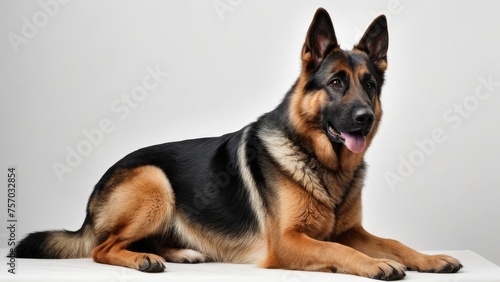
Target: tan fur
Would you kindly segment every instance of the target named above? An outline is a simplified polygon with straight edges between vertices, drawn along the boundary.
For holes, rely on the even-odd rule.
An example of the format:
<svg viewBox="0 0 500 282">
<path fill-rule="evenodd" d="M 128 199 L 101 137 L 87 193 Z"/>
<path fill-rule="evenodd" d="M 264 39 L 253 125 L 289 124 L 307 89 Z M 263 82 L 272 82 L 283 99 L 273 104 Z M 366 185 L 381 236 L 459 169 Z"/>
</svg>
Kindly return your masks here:
<svg viewBox="0 0 500 282">
<path fill-rule="evenodd" d="M 278 210 L 279 216 L 269 220 L 274 227 L 273 231 L 268 233 L 269 254 L 261 266 L 269 268 L 278 268 L 349 273 L 370 277 L 370 273 L 378 273 L 381 269 L 390 273 L 395 268 L 402 271 L 404 266 L 394 261 L 373 259 L 346 246 L 326 240 L 334 226 L 335 220 L 331 211 L 331 207 L 325 206 L 314 199 L 306 192 L 288 179 L 282 178 L 279 183 L 280 187 L 279 206 Z"/>
<path fill-rule="evenodd" d="M 88 257 L 92 249 L 95 245 L 96 239 L 90 226 L 86 226 L 81 234 L 77 235 L 73 234 L 69 234 L 63 231 L 55 231 L 46 244 L 46 249 L 57 252 L 53 256 L 64 258 L 81 258 Z"/>
<path fill-rule="evenodd" d="M 95 216 L 95 230 L 97 234 L 108 234 L 106 240 L 92 250 L 92 256 L 96 262 L 125 266 L 136 269 L 140 269 L 147 266 L 148 259 L 159 268 L 151 271 L 163 271 L 163 259 L 157 255 L 131 252 L 125 249 L 132 243 L 148 236 L 164 232 L 174 215 L 175 199 L 171 186 L 161 169 L 151 166 L 143 166 L 123 173 L 120 177 L 123 181 L 117 184 L 106 202 Z"/>
<path fill-rule="evenodd" d="M 142 238 L 141 233 L 151 234 L 150 230 L 164 230 L 173 216 L 175 201 L 175 197 L 169 182 L 162 170 L 153 166 L 143 166 L 130 171 L 125 176 L 126 180 L 116 186 L 110 196 L 106 204 L 95 217 L 95 229 L 97 233 L 118 233 L 125 237 L 137 237 Z M 133 226 L 129 225 L 130 219 L 133 219 L 138 224 Z M 141 225 L 147 222 L 147 228 Z"/>
<path fill-rule="evenodd" d="M 385 258 L 393 260 L 405 265 L 408 269 L 426 272 L 434 272 L 449 267 L 449 264 L 453 264 L 460 263 L 455 259 L 446 255 L 425 255 L 414 250 L 395 240 L 380 238 L 369 233 L 360 226 L 359 226 L 350 230 L 338 238 L 338 242 L 351 247 L 372 257 L 377 258 Z"/>
<path fill-rule="evenodd" d="M 211 261 L 218 262 L 243 263 L 253 263 L 263 255 L 263 243 L 262 239 L 252 234 L 239 238 L 230 238 L 214 232 L 192 223 L 184 215 L 178 215 L 173 223 L 177 237 L 179 237 L 182 243 L 208 256 Z"/>
<path fill-rule="evenodd" d="M 324 130 L 317 125 L 317 118 L 322 103 L 325 103 L 325 95 L 324 91 L 317 91 L 316 96 L 324 96 L 311 99 L 308 102 L 314 102 L 316 105 L 304 102 L 305 95 L 304 90 L 307 79 L 307 75 L 303 73 L 298 80 L 296 89 L 292 96 L 289 115 L 290 120 L 299 135 L 304 136 L 303 142 L 305 147 L 312 148 L 317 155 L 318 159 L 326 166 L 332 169 L 338 169 L 338 159 L 332 148 L 331 143 L 327 136 L 324 134 Z M 303 56 L 309 57 L 308 52 Z"/>
</svg>

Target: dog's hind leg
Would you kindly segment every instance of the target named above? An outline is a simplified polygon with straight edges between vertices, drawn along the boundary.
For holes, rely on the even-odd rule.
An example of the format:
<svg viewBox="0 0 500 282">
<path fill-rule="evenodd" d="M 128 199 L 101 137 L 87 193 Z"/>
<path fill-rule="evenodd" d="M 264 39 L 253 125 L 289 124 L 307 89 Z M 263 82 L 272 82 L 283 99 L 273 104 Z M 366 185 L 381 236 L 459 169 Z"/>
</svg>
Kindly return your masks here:
<svg viewBox="0 0 500 282">
<path fill-rule="evenodd" d="M 164 233 L 167 229 L 173 215 L 175 202 L 174 195 L 170 183 L 161 169 L 153 166 L 144 166 L 129 170 L 122 170 L 116 173 L 116 177 L 112 177 L 108 182 L 107 187 L 109 194 L 100 198 L 92 199 L 89 208 L 94 213 L 96 234 L 104 241 L 92 250 L 92 257 L 96 262 L 123 266 L 147 272 L 159 272 L 164 270 L 164 258 L 155 254 L 134 252 L 127 249 L 129 245 L 144 238 Z"/>
</svg>

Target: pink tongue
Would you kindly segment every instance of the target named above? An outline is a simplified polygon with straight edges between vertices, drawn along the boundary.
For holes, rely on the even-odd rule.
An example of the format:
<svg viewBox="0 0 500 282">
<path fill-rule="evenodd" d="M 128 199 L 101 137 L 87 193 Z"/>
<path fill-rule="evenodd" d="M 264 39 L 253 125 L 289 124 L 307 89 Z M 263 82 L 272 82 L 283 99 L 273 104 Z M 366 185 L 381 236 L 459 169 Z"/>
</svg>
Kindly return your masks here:
<svg viewBox="0 0 500 282">
<path fill-rule="evenodd" d="M 341 135 L 345 140 L 345 146 L 351 151 L 355 153 L 359 153 L 362 152 L 365 147 L 366 143 L 365 142 L 365 137 L 361 134 L 353 134 L 342 132 L 341 131 Z"/>
</svg>

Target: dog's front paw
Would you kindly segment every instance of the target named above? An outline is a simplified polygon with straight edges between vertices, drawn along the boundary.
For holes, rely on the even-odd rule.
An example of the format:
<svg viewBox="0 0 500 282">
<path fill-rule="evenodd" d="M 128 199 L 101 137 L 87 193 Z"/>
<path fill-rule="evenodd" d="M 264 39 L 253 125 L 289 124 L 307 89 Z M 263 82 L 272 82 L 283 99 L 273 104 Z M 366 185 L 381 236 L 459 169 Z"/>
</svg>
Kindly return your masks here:
<svg viewBox="0 0 500 282">
<path fill-rule="evenodd" d="M 373 259 L 372 261 L 366 264 L 361 265 L 358 275 L 374 279 L 385 280 L 387 281 L 392 280 L 397 280 L 401 279 L 406 276 L 405 271 L 406 267 L 403 265 L 395 261 L 387 259 Z"/>
<path fill-rule="evenodd" d="M 416 265 L 408 266 L 410 270 L 416 270 L 420 272 L 439 273 L 455 273 L 459 271 L 463 266 L 460 261 L 450 256 L 440 254 L 438 255 L 426 255 L 422 258 L 417 261 Z"/>
<path fill-rule="evenodd" d="M 144 255 L 141 259 L 137 261 L 137 269 L 144 272 L 162 272 L 165 268 L 164 262 L 165 262 L 163 258 L 156 255 L 150 254 L 144 254 Z"/>
</svg>

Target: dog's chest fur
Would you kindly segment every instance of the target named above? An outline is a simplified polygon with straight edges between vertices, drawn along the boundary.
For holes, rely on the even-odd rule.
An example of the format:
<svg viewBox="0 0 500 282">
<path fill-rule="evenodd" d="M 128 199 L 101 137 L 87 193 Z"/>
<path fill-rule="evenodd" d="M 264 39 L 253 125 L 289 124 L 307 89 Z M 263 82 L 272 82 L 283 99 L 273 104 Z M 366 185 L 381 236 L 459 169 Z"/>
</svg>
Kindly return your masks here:
<svg viewBox="0 0 500 282">
<path fill-rule="evenodd" d="M 264 145 L 279 169 L 286 177 L 288 184 L 282 185 L 288 189 L 292 186 L 300 191 L 282 193 L 286 199 L 280 199 L 283 205 L 292 205 L 288 208 L 300 211 L 300 214 L 290 213 L 295 217 L 299 217 L 303 226 L 298 226 L 299 229 L 305 229 L 317 235 L 312 237 L 334 237 L 346 230 L 348 222 L 353 222 L 350 217 L 359 215 L 351 215 L 350 210 L 356 202 L 360 200 L 363 178 L 365 167 L 363 162 L 353 171 L 332 170 L 325 167 L 312 155 L 305 153 L 303 149 L 280 131 L 269 129 L 262 131 L 260 137 Z M 287 195 L 300 194 L 295 197 L 306 200 L 296 201 Z M 294 183 L 290 183 L 292 179 Z"/>
</svg>

